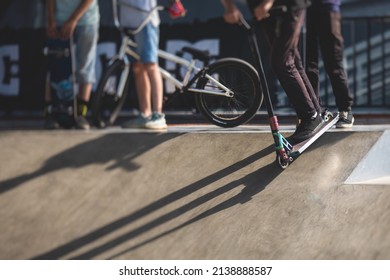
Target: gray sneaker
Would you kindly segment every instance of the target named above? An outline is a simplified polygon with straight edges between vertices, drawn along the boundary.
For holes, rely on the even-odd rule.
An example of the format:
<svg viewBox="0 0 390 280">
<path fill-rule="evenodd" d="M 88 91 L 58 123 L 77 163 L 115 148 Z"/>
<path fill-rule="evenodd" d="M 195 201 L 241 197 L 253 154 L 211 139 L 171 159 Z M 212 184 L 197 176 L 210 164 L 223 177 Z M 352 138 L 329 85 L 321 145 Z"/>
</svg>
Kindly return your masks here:
<svg viewBox="0 0 390 280">
<path fill-rule="evenodd" d="M 75 126 L 77 129 L 88 130 L 90 129 L 90 125 L 87 119 L 83 116 L 77 116 L 75 119 Z"/>
<path fill-rule="evenodd" d="M 342 111 L 340 112 L 339 113 L 339 119 L 337 123 L 336 124 L 336 128 L 350 128 L 352 127 L 354 122 L 354 118 L 351 111 Z"/>
<path fill-rule="evenodd" d="M 141 113 L 139 116 L 134 119 L 132 119 L 123 123 L 121 126 L 123 128 L 146 128 L 146 124 L 150 121 L 151 121 L 151 116 L 145 116 Z"/>
<path fill-rule="evenodd" d="M 46 117 L 44 127 L 45 129 L 50 130 L 56 129 L 60 128 L 60 126 L 58 122 L 54 118 L 51 114 L 47 114 Z"/>
<path fill-rule="evenodd" d="M 167 126 L 165 118 L 165 114 L 156 112 L 153 112 L 151 119 L 146 123 L 145 127 L 149 129 L 167 129 Z"/>
</svg>

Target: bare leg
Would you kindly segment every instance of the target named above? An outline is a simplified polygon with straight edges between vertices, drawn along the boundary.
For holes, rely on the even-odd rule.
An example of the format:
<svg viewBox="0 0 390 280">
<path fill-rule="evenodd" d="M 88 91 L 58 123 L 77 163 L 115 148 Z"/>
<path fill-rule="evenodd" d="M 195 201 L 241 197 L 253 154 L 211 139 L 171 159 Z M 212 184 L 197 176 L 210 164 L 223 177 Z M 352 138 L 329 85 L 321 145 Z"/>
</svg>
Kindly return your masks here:
<svg viewBox="0 0 390 280">
<path fill-rule="evenodd" d="M 150 80 L 151 89 L 152 109 L 155 112 L 162 113 L 163 101 L 163 86 L 161 74 L 158 66 L 155 62 L 151 64 L 146 64 L 145 67 Z"/>
<path fill-rule="evenodd" d="M 151 86 L 149 80 L 148 74 L 145 67 L 142 63 L 135 63 L 133 69 L 135 81 L 136 88 L 139 104 L 139 108 L 140 112 L 147 116 L 151 115 L 151 93 L 150 95 L 151 90 Z"/>
<path fill-rule="evenodd" d="M 84 83 L 86 84 L 81 84 L 79 85 L 79 89 L 78 98 L 84 101 L 88 102 L 90 99 L 90 97 L 92 89 L 92 83 Z"/>
</svg>

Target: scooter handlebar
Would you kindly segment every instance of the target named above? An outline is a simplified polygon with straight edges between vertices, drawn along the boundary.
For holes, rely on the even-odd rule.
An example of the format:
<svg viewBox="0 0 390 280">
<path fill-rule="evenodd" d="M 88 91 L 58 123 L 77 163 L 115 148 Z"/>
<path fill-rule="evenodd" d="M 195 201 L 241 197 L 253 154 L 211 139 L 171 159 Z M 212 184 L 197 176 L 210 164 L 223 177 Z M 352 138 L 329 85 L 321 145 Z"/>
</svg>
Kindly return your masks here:
<svg viewBox="0 0 390 280">
<path fill-rule="evenodd" d="M 273 16 L 280 15 L 286 13 L 288 10 L 287 6 L 283 5 L 279 5 L 281 6 L 276 6 L 271 8 L 269 12 L 270 15 Z M 239 23 L 243 26 L 248 30 L 252 29 L 251 28 L 251 26 L 243 16 L 240 16 Z"/>
</svg>

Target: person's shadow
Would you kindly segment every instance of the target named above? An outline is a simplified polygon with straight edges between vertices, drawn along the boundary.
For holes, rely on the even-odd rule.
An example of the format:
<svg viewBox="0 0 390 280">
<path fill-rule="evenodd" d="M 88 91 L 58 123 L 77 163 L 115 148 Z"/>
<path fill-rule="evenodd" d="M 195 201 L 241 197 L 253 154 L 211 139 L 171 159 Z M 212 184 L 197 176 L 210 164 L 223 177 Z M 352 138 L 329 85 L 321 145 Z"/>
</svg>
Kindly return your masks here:
<svg viewBox="0 0 390 280">
<path fill-rule="evenodd" d="M 224 201 L 194 218 L 176 227 L 131 248 L 127 249 L 120 254 L 128 252 L 199 220 L 240 203 L 245 203 L 251 199 L 254 195 L 260 192 L 273 180 L 279 175 L 282 170 L 273 162 L 241 178 L 231 182 L 195 199 L 190 202 L 159 217 L 135 229 L 125 233 L 112 240 L 100 245 L 74 257 L 71 259 L 88 259 L 92 258 L 151 230 L 156 227 L 168 222 L 199 206 L 240 186 L 245 185 L 244 189 L 237 195 Z M 242 160 L 197 181 L 174 192 L 122 218 L 115 221 L 59 247 L 35 257 L 32 259 L 57 259 L 65 256 L 113 232 L 134 222 L 139 219 L 199 190 L 241 169 L 274 152 L 274 146 L 272 145 Z"/>
<path fill-rule="evenodd" d="M 245 186 L 238 194 L 201 213 L 189 220 L 146 240 L 110 256 L 111 260 L 124 254 L 128 253 L 192 224 L 203 219 L 216 214 L 221 211 L 225 210 L 238 204 L 243 204 L 248 202 L 257 194 L 261 192 L 284 171 L 275 162 L 271 162 L 255 171 L 216 189 L 176 209 L 153 220 L 146 224 L 124 234 L 112 240 L 86 252 L 73 257 L 72 259 L 89 259 L 112 248 L 124 243 L 161 225 L 170 221 L 199 206 L 240 186 Z M 261 158 L 266 156 L 275 151 L 275 147 L 272 145 L 247 158 L 207 177 L 208 183 L 218 180 L 252 163 Z M 312 144 L 312 149 L 317 149 L 326 144 L 330 145 L 340 141 L 349 135 L 349 132 L 341 133 L 337 135 L 325 135 L 321 140 Z M 197 189 L 205 187 L 203 179 L 195 183 Z"/>
<path fill-rule="evenodd" d="M 64 151 L 48 159 L 40 168 L 33 172 L 20 175 L 0 182 L 0 194 L 7 192 L 19 186 L 28 181 L 48 174 L 52 172 L 67 168 L 71 168 L 75 169 L 92 164 L 103 164 L 111 161 L 115 162 L 107 169 L 122 168 L 129 171 L 133 171 L 139 168 L 132 160 L 145 152 L 162 143 L 180 135 L 181 134 L 157 134 L 149 133 L 139 134 L 127 133 L 123 134 L 116 133 L 112 134 L 106 134 L 103 136 L 80 144 Z M 72 137 L 68 135 L 65 137 Z"/>
<path fill-rule="evenodd" d="M 111 242 L 108 247 L 109 248 L 117 242 L 121 243 L 140 234 L 172 219 L 214 198 L 242 185 L 245 186 L 240 193 L 230 198 L 203 212 L 191 219 L 151 238 L 116 254 L 111 256 L 110 259 L 113 259 L 123 254 L 128 253 L 156 240 L 192 224 L 200 220 L 216 214 L 221 211 L 225 210 L 238 204 L 243 204 L 251 200 L 252 197 L 264 190 L 282 171 L 282 169 L 278 168 L 274 162 L 273 162 L 243 177 L 221 187 L 201 197 L 194 200 L 186 205 L 152 221 L 146 225 L 124 235 Z M 73 259 L 83 259 L 93 257 L 96 253 L 100 253 L 99 250 L 104 247 L 103 246 L 77 256 Z"/>
</svg>

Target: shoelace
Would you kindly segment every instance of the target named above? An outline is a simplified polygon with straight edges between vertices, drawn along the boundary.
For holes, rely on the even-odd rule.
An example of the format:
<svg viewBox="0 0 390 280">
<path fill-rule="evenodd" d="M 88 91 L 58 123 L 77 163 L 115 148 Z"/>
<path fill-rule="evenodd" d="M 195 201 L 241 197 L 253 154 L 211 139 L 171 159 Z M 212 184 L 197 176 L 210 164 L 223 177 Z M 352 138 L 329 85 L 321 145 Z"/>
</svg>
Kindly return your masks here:
<svg viewBox="0 0 390 280">
<path fill-rule="evenodd" d="M 349 118 L 348 117 L 348 112 L 343 111 L 341 112 L 340 113 L 340 117 L 339 115 L 340 119 L 342 118 L 345 119 Z"/>
</svg>

